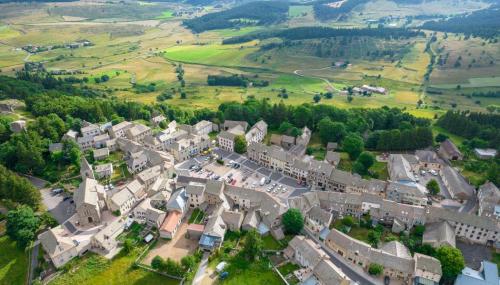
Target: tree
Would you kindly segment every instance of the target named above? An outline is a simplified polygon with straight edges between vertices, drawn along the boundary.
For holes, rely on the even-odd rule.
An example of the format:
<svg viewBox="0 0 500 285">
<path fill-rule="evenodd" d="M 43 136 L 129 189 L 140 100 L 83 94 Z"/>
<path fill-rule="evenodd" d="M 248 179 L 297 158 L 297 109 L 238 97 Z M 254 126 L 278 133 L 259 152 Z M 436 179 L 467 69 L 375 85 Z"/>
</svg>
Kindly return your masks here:
<svg viewBox="0 0 500 285">
<path fill-rule="evenodd" d="M 321 95 L 317 94 L 315 95 L 314 95 L 313 99 L 315 103 L 318 103 L 321 99 Z"/>
<path fill-rule="evenodd" d="M 24 248 L 29 245 L 30 242 L 35 239 L 35 234 L 39 227 L 40 223 L 39 219 L 35 215 L 34 211 L 30 207 L 23 205 L 14 210 L 9 211 L 7 215 L 7 235 L 13 240 L 17 241 L 17 245 L 22 248 Z"/>
<path fill-rule="evenodd" d="M 431 195 L 435 195 L 439 194 L 440 190 L 439 184 L 438 183 L 435 179 L 431 179 L 426 185 L 427 190 L 428 190 Z"/>
<path fill-rule="evenodd" d="M 435 138 L 435 141 L 439 143 L 444 141 L 449 138 L 447 135 L 440 133 L 438 133 Z"/>
<path fill-rule="evenodd" d="M 343 150 L 348 153 L 351 160 L 355 160 L 361 153 L 364 149 L 364 144 L 363 139 L 358 135 L 354 134 L 350 134 L 342 141 Z"/>
<path fill-rule="evenodd" d="M 381 265 L 376 263 L 372 263 L 369 265 L 368 272 L 371 275 L 378 276 L 383 273 L 384 267 Z"/>
<path fill-rule="evenodd" d="M 365 151 L 361 153 L 357 159 L 357 163 L 358 162 L 363 165 L 363 166 L 367 171 L 374 163 L 375 161 L 375 157 L 369 152 Z"/>
<path fill-rule="evenodd" d="M 19 176 L 2 165 L 0 165 L 0 200 L 4 199 L 7 200 L 13 201 L 13 202 L 27 205 L 33 208 L 33 209 L 37 209 L 40 203 L 41 199 L 40 191 L 33 186 L 26 178 Z"/>
<path fill-rule="evenodd" d="M 187 255 L 189 256 L 184 256 L 181 260 L 181 266 L 182 266 L 184 271 L 188 271 L 194 269 L 194 268 L 196 265 L 196 258 L 192 255 Z"/>
<path fill-rule="evenodd" d="M 151 267 L 156 270 L 160 270 L 162 267 L 164 261 L 160 256 L 157 255 L 152 259 L 151 263 Z"/>
<path fill-rule="evenodd" d="M 351 227 L 355 224 L 354 218 L 351 216 L 348 216 L 344 217 L 341 221 L 341 222 L 344 226 Z"/>
<path fill-rule="evenodd" d="M 301 212 L 297 209 L 295 208 L 291 208 L 287 210 L 287 212 L 283 215 L 282 220 L 283 224 L 286 232 L 292 234 L 296 234 L 300 233 L 304 226 L 304 219 Z"/>
<path fill-rule="evenodd" d="M 346 128 L 344 124 L 339 122 L 334 122 L 329 118 L 327 117 L 320 120 L 317 127 L 318 128 L 320 137 L 323 143 L 326 144 L 329 142 L 338 142 L 343 139 L 346 134 Z"/>
<path fill-rule="evenodd" d="M 259 233 L 254 229 L 252 229 L 246 234 L 245 239 L 243 251 L 248 259 L 253 262 L 261 253 L 263 248 L 263 242 L 261 237 Z"/>
<path fill-rule="evenodd" d="M 442 269 L 442 277 L 444 281 L 448 282 L 452 282 L 465 266 L 465 262 L 462 253 L 459 249 L 453 247 L 447 246 L 443 246 L 438 248 L 434 257 L 438 259 L 441 263 Z"/>
<path fill-rule="evenodd" d="M 367 237 L 369 242 L 372 246 L 372 247 L 377 248 L 379 243 L 381 239 L 381 232 L 380 232 L 376 230 L 370 230 Z"/>
<path fill-rule="evenodd" d="M 131 252 L 133 248 L 133 241 L 130 239 L 128 238 L 124 240 L 123 247 L 123 251 L 127 254 Z"/>
<path fill-rule="evenodd" d="M 234 151 L 237 153 L 242 154 L 246 152 L 247 146 L 247 142 L 244 136 L 243 135 L 239 135 L 235 137 L 234 142 Z"/>
</svg>

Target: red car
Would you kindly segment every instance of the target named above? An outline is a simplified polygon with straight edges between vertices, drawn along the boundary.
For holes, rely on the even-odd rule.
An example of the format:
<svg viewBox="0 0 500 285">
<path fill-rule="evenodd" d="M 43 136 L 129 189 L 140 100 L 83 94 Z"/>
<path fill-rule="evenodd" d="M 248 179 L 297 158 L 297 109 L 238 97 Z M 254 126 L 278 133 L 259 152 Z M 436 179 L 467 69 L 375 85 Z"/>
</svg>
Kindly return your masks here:
<svg viewBox="0 0 500 285">
<path fill-rule="evenodd" d="M 231 183 L 231 185 L 236 185 L 234 184 L 238 181 L 235 179 L 234 179 L 233 180 Z"/>
</svg>

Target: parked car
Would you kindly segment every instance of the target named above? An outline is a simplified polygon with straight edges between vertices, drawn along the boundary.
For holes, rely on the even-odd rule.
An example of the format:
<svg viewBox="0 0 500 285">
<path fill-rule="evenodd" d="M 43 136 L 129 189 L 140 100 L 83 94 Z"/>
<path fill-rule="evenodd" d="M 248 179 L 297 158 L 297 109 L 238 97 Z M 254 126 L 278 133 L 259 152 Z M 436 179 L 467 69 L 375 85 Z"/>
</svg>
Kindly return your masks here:
<svg viewBox="0 0 500 285">
<path fill-rule="evenodd" d="M 61 188 L 57 188 L 52 190 L 52 194 L 55 195 L 62 193 L 64 190 Z"/>
</svg>

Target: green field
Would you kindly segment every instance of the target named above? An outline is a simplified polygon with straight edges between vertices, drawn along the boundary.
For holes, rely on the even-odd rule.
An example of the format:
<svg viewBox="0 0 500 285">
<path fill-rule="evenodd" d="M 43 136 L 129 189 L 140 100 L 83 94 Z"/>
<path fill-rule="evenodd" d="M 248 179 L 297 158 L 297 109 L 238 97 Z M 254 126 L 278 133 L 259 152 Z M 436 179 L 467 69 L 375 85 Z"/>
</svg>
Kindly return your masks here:
<svg viewBox="0 0 500 285">
<path fill-rule="evenodd" d="M 22 250 L 17 247 L 15 242 L 10 240 L 7 236 L 0 236 L 0 284 L 3 285 L 24 284 L 27 278 L 28 266 L 28 254 Z"/>
<path fill-rule="evenodd" d="M 93 253 L 89 253 L 83 257 L 71 261 L 71 271 L 65 272 L 59 276 L 49 284 L 55 285 L 60 284 L 76 284 L 83 285 L 114 284 L 118 285 L 137 284 L 159 284 L 172 285 L 179 284 L 179 281 L 170 279 L 164 276 L 139 268 L 134 268 L 133 264 L 139 253 L 139 252 L 145 248 L 141 246 L 128 255 L 118 254 L 114 259 L 110 261 Z"/>
<path fill-rule="evenodd" d="M 169 10 L 164 10 L 166 11 L 163 11 L 161 15 L 155 18 L 165 20 L 167 19 L 170 19 L 174 17 L 173 15 L 173 11 Z"/>
<path fill-rule="evenodd" d="M 289 9 L 289 17 L 300 17 L 304 15 L 305 14 L 309 14 L 313 13 L 313 7 L 311 6 L 302 5 L 300 6 L 295 6 L 291 5 Z"/>
</svg>

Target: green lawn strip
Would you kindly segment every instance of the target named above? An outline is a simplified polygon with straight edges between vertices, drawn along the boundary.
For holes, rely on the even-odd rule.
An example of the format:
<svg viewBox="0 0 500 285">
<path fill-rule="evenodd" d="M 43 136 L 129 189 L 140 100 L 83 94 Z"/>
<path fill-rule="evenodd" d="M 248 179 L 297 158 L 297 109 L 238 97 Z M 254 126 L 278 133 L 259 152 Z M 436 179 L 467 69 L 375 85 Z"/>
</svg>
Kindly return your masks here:
<svg viewBox="0 0 500 285">
<path fill-rule="evenodd" d="M 17 247 L 16 242 L 11 240 L 8 236 L 2 236 L 0 239 L 0 285 L 25 284 L 26 279 L 27 275 L 27 271 L 29 266 L 28 255 L 25 251 Z"/>
<path fill-rule="evenodd" d="M 278 267 L 278 269 L 283 276 L 286 276 L 296 270 L 300 268 L 301 267 L 293 263 L 289 262 L 285 264 Z"/>
<path fill-rule="evenodd" d="M 497 264 L 498 269 L 500 270 L 500 253 L 492 252 L 492 262 Z"/>
<path fill-rule="evenodd" d="M 226 270 L 229 274 L 227 279 L 221 281 L 220 284 L 235 285 L 282 285 L 283 282 L 276 272 L 272 270 L 269 259 L 264 257 L 257 261 L 251 262 L 245 259 L 241 255 L 237 255 L 231 259 L 229 264 Z"/>
<path fill-rule="evenodd" d="M 189 224 L 201 224 L 203 220 L 204 216 L 204 212 L 197 208 L 195 209 L 194 209 L 188 221 Z"/>
</svg>

